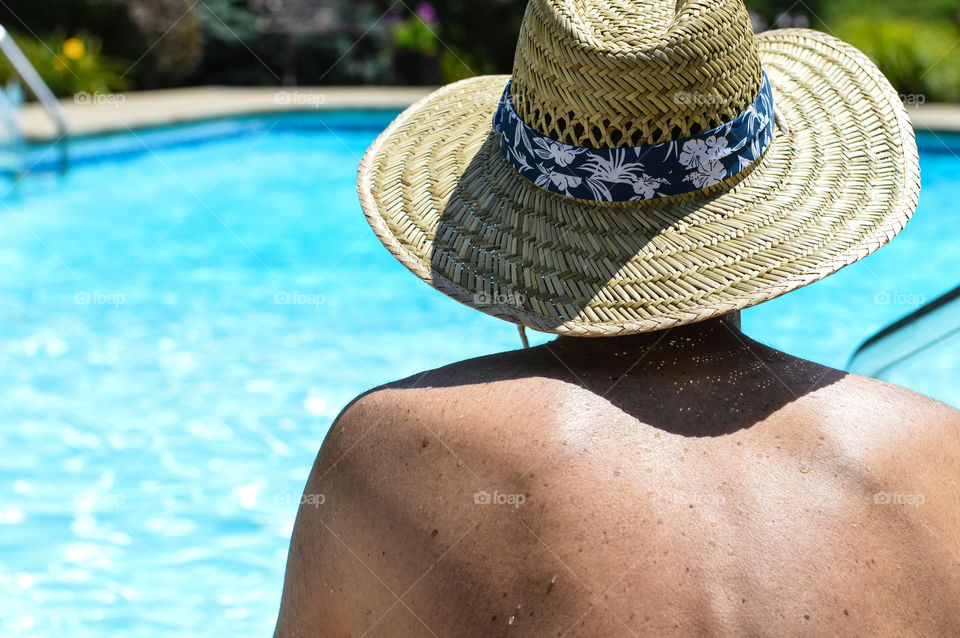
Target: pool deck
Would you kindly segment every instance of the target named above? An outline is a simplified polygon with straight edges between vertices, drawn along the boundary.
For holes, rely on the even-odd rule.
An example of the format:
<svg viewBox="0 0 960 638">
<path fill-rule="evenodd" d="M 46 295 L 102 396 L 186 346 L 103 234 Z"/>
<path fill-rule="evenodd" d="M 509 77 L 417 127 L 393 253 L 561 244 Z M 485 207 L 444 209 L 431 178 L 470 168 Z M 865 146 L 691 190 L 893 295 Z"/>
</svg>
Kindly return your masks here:
<svg viewBox="0 0 960 638">
<path fill-rule="evenodd" d="M 93 95 L 81 94 L 73 99 L 60 100 L 71 135 L 84 136 L 234 116 L 282 112 L 309 112 L 317 110 L 354 109 L 403 109 L 429 93 L 430 87 L 291 87 L 287 88 L 265 87 L 199 87 L 156 91 Z M 25 137 L 32 142 L 52 141 L 58 139 L 58 131 L 51 118 L 39 104 L 31 103 L 22 108 L 18 117 Z"/>
<path fill-rule="evenodd" d="M 385 109 L 402 109 L 426 95 L 431 89 L 427 87 L 262 87 L 246 88 L 224 87 L 199 87 L 191 88 L 109 95 L 81 95 L 61 102 L 72 135 L 91 135 L 223 117 L 281 112 L 304 112 L 350 108 Z M 950 131 L 960 132 L 960 105 L 946 104 L 931 104 L 908 109 L 914 125 L 919 130 Z M 37 104 L 29 104 L 20 111 L 19 119 L 26 138 L 34 142 L 52 141 L 58 138 L 57 129 L 45 111 Z"/>
</svg>

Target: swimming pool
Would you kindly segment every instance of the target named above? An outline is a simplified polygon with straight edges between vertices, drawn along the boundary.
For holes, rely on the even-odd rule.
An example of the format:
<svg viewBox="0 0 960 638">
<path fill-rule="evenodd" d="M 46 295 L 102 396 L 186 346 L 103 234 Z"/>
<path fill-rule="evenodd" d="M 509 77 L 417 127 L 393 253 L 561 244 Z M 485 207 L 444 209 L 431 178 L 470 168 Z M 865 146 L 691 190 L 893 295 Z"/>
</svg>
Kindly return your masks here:
<svg viewBox="0 0 960 638">
<path fill-rule="evenodd" d="M 354 193 L 355 169 L 362 152 L 394 114 L 373 112 L 236 119 L 76 142 L 70 149 L 76 165 L 64 176 L 42 171 L 0 189 L 0 267 L 2 427 L 0 433 L 0 582 L 6 595 L 0 625 L 2 636 L 266 636 L 273 630 L 288 543 L 299 496 L 313 458 L 334 416 L 349 399 L 368 387 L 455 360 L 519 346 L 515 329 L 435 293 L 392 259 L 367 228 Z M 863 338 L 960 282 L 960 233 L 944 232 L 960 226 L 953 178 L 960 170 L 960 140 L 931 135 L 921 138 L 925 186 L 919 215 L 890 247 L 829 279 L 745 313 L 746 332 L 783 349 L 831 365 L 842 367 Z M 958 354 L 954 345 L 903 373 L 902 382 L 960 405 L 960 397 L 944 372 Z M 56 155 L 40 149 L 31 161 L 53 165 Z"/>
</svg>

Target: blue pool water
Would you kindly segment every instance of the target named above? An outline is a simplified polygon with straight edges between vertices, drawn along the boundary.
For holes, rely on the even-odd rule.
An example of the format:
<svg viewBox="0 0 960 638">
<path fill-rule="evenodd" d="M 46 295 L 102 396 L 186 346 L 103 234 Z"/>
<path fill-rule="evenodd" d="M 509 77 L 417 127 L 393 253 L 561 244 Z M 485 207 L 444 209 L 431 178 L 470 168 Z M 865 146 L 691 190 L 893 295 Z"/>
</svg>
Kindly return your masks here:
<svg viewBox="0 0 960 638">
<path fill-rule="evenodd" d="M 366 388 L 455 360 L 519 346 L 515 329 L 436 294 L 392 259 L 368 229 L 355 199 L 355 168 L 363 151 L 393 114 L 375 112 L 235 120 L 76 142 L 70 152 L 79 161 L 64 177 L 46 171 L 0 185 L 0 406 L 0 589 L 4 597 L 1 636 L 266 636 L 273 630 L 287 547 L 301 488 L 330 422 L 349 399 Z M 941 135 L 922 138 L 925 187 L 919 216 L 889 248 L 827 280 L 745 313 L 746 332 L 793 353 L 841 368 L 863 338 L 960 282 L 960 217 L 953 180 L 960 170 L 960 143 Z M 953 346 L 904 372 L 899 382 L 960 405 L 950 368 L 958 350 Z M 50 165 L 56 158 L 40 151 L 31 161 Z"/>
</svg>

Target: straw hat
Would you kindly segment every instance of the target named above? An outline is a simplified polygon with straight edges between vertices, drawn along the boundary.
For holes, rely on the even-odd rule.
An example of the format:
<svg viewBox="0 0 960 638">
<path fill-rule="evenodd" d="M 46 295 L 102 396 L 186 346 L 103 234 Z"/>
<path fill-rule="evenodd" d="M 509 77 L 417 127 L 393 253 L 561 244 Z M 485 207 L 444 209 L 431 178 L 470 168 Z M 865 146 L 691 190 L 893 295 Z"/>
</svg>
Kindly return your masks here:
<svg viewBox="0 0 960 638">
<path fill-rule="evenodd" d="M 755 36 L 742 0 L 530 0 L 520 33 L 513 76 L 480 76 L 441 88 L 401 114 L 370 148 L 360 165 L 358 186 L 364 212 L 380 240 L 405 266 L 435 288 L 478 310 L 536 330 L 579 336 L 614 336 L 657 330 L 700 321 L 769 300 L 827 276 L 881 247 L 900 232 L 916 207 L 920 183 L 914 134 L 897 93 L 872 62 L 856 49 L 828 35 L 807 29 L 774 30 Z"/>
</svg>

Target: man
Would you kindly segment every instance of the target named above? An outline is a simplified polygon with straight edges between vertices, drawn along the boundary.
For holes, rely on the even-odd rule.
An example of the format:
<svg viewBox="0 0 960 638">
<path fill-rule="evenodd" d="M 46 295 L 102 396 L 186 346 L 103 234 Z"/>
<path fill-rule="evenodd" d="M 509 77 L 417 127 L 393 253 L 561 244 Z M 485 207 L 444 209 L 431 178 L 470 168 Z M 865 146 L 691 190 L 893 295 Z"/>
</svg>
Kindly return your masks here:
<svg viewBox="0 0 960 638">
<path fill-rule="evenodd" d="M 865 56 L 831 37 L 808 30 L 773 31 L 755 38 L 740 0 L 622 2 L 530 0 L 512 78 L 478 78 L 444 88 L 402 114 L 371 148 L 360 169 L 360 201 L 379 239 L 416 275 L 459 301 L 518 324 L 562 335 L 549 345 L 455 364 L 377 389 L 357 399 L 337 418 L 305 488 L 325 504 L 301 508 L 293 537 L 277 637 L 454 636 L 958 636 L 960 628 L 960 413 L 909 391 L 800 360 L 752 341 L 740 332 L 738 311 L 826 276 L 881 246 L 900 230 L 915 208 L 919 181 L 912 131 L 895 92 Z"/>
</svg>

